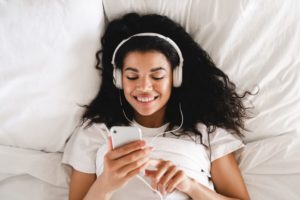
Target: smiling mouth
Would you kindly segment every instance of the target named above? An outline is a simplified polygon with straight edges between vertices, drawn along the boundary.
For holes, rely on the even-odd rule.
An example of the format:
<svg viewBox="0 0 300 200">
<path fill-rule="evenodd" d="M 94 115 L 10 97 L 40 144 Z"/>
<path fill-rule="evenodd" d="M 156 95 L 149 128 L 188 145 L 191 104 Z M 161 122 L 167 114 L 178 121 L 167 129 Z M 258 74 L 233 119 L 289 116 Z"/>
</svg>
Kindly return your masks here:
<svg viewBox="0 0 300 200">
<path fill-rule="evenodd" d="M 138 97 L 134 96 L 135 99 L 139 102 L 144 103 L 148 103 L 153 101 L 157 99 L 158 97 L 159 96 L 151 97 Z"/>
</svg>

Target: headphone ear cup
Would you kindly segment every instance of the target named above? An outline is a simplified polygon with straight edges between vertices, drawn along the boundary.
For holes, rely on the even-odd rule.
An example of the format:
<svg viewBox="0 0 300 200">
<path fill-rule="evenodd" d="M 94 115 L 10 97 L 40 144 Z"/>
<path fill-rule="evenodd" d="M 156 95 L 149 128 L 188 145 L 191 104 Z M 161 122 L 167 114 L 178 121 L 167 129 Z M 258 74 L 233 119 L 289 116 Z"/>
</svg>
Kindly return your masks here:
<svg viewBox="0 0 300 200">
<path fill-rule="evenodd" d="M 122 89 L 122 73 L 120 69 L 114 68 L 113 75 L 114 79 L 114 83 L 115 85 L 118 89 Z"/>
<path fill-rule="evenodd" d="M 177 66 L 173 71 L 173 86 L 176 87 L 180 87 L 182 83 L 182 68 L 181 66 Z"/>
</svg>

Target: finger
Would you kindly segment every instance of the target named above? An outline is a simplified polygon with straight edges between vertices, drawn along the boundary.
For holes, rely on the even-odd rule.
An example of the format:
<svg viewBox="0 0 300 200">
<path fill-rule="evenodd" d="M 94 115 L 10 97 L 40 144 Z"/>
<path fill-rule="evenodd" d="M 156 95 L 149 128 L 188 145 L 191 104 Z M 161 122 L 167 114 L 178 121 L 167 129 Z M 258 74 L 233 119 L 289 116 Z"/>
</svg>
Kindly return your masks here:
<svg viewBox="0 0 300 200">
<path fill-rule="evenodd" d="M 132 142 L 123 146 L 117 148 L 110 152 L 108 156 L 111 159 L 116 159 L 142 148 L 145 146 L 146 142 L 142 140 L 137 141 L 133 142 Z"/>
<path fill-rule="evenodd" d="M 175 176 L 178 170 L 178 168 L 174 165 L 170 167 L 169 168 L 166 172 L 162 177 L 160 180 L 158 185 L 159 185 L 160 190 L 164 193 L 165 193 L 166 189 L 169 184 L 169 182 L 173 177 L 174 176 Z"/>
<path fill-rule="evenodd" d="M 173 165 L 171 161 L 162 161 L 158 166 L 157 164 L 157 169 L 155 173 L 154 173 L 152 177 L 154 178 L 157 183 L 159 183 L 161 178 L 162 178 L 169 168 L 170 167 Z"/>
<path fill-rule="evenodd" d="M 139 168 L 145 164 L 147 165 L 149 160 L 149 157 L 145 157 L 141 159 L 140 159 L 125 166 L 120 169 L 119 172 L 122 176 L 125 176 L 132 171 L 138 168 Z"/>
<path fill-rule="evenodd" d="M 156 172 L 156 170 L 150 170 L 146 169 L 145 171 L 145 175 L 149 177 L 149 178 L 153 178 Z M 150 161 L 151 159 L 148 161 L 149 163 L 150 166 Z"/>
<path fill-rule="evenodd" d="M 146 158 L 149 160 L 149 156 L 153 149 L 152 147 L 146 147 L 146 148 L 138 150 L 127 155 L 113 160 L 109 160 L 109 158 L 105 157 L 105 160 L 107 164 L 107 167 L 112 171 L 118 171 L 128 165 L 130 165 L 126 169 L 128 169 L 127 172 L 133 167 L 139 165 L 141 161 L 139 160 Z M 131 165 L 129 164 L 133 164 Z"/>
<path fill-rule="evenodd" d="M 153 158 L 149 161 L 149 165 L 155 167 L 155 168 L 159 166 L 160 164 L 164 162 L 164 161 L 160 159 L 156 159 Z"/>
<path fill-rule="evenodd" d="M 145 162 L 143 165 L 135 169 L 128 173 L 127 174 L 126 179 L 128 180 L 135 176 L 146 169 L 148 165 L 148 162 Z"/>
<path fill-rule="evenodd" d="M 158 168 L 166 162 L 164 160 L 151 158 L 149 161 L 149 165 L 151 169 L 146 169 L 145 172 L 147 174 L 144 174 L 150 177 L 148 178 L 154 178 L 155 174 L 156 176 L 157 170 Z"/>
<path fill-rule="evenodd" d="M 130 166 L 134 166 L 139 164 L 140 163 L 142 159 L 147 159 L 147 163 L 148 162 L 150 158 L 149 157 L 150 153 L 151 153 L 152 149 L 151 147 L 147 147 L 147 148 L 130 153 L 130 154 L 120 158 L 116 160 L 114 160 L 115 162 L 115 166 L 118 168 L 123 168 L 127 166 L 127 168 L 130 168 Z"/>
<path fill-rule="evenodd" d="M 183 171 L 182 170 L 178 170 L 180 171 L 177 171 L 176 175 L 174 176 L 173 177 L 169 182 L 167 187 L 166 190 L 168 193 L 172 192 L 177 186 L 178 185 L 183 181 L 184 181 L 186 177 Z"/>
<path fill-rule="evenodd" d="M 154 179 L 153 177 L 154 177 L 156 173 L 156 169 L 154 172 L 154 170 L 150 170 L 146 169 L 145 172 L 145 176 L 149 177 L 151 182 L 151 187 L 156 190 L 157 190 L 157 183 Z M 150 166 L 150 161 L 151 159 L 148 161 L 149 163 Z"/>
<path fill-rule="evenodd" d="M 112 139 L 110 135 L 107 142 L 108 150 L 107 148 L 107 152 L 113 151 L 112 150 Z"/>
</svg>

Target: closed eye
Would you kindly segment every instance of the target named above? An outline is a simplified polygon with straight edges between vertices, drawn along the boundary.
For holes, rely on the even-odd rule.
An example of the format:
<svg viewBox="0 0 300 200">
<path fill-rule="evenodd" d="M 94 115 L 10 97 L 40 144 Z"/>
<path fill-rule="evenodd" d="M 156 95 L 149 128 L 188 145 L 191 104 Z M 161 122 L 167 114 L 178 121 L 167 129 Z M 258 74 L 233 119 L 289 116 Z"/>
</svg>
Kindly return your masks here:
<svg viewBox="0 0 300 200">
<path fill-rule="evenodd" d="M 160 80 L 164 78 L 164 76 L 160 77 L 151 77 L 155 80 Z"/>
<path fill-rule="evenodd" d="M 127 77 L 129 76 L 125 77 L 129 80 L 137 80 L 139 78 L 137 77 Z"/>
</svg>

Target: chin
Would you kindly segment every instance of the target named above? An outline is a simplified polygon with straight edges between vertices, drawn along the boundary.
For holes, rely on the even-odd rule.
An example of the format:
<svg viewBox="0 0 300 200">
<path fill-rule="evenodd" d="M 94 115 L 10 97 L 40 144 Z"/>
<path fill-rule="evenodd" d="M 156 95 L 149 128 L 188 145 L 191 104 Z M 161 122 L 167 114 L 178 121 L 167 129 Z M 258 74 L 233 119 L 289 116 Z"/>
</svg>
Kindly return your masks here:
<svg viewBox="0 0 300 200">
<path fill-rule="evenodd" d="M 137 113 L 140 115 L 145 117 L 153 115 L 155 112 L 156 111 L 144 111 L 142 112 L 138 111 Z"/>
</svg>

